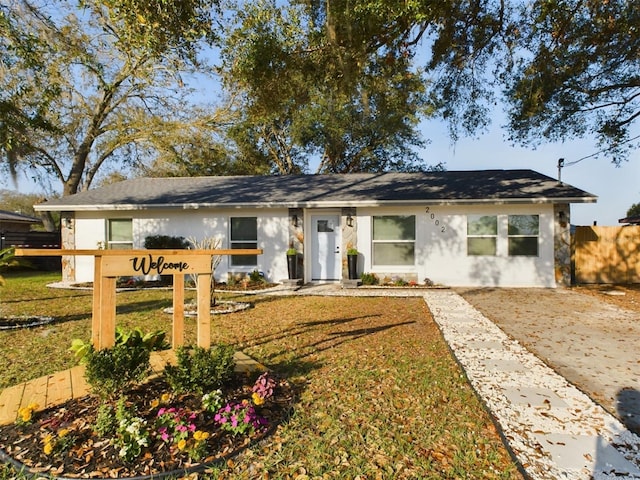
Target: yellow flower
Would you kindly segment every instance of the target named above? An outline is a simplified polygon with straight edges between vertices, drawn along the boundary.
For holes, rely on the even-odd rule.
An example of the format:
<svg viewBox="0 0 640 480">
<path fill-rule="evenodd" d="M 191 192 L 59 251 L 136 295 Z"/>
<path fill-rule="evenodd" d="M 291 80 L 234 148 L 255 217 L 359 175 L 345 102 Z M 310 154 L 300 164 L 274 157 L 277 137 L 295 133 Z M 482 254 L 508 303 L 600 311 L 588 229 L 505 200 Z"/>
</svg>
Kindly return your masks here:
<svg viewBox="0 0 640 480">
<path fill-rule="evenodd" d="M 151 402 L 151 407 L 153 408 L 157 408 L 159 406 L 160 402 L 158 399 L 153 399 Z"/>
<path fill-rule="evenodd" d="M 45 455 L 49 455 L 52 453 L 53 449 L 53 444 L 51 443 L 45 443 L 43 450 L 45 454 Z"/>
<path fill-rule="evenodd" d="M 161 397 L 161 402 L 164 403 L 168 403 L 171 399 L 171 394 L 169 393 L 163 393 Z"/>
<path fill-rule="evenodd" d="M 27 407 L 26 407 L 19 409 L 18 413 L 22 422 L 27 423 L 31 421 L 32 417 L 32 410 Z"/>
<path fill-rule="evenodd" d="M 59 438 L 61 438 L 65 436 L 69 433 L 69 430 L 65 428 L 61 429 L 57 432 Z"/>
<path fill-rule="evenodd" d="M 29 423 L 32 419 L 34 411 L 38 409 L 39 405 L 36 403 L 30 403 L 29 405 L 18 410 L 18 414 L 22 423 Z"/>
<path fill-rule="evenodd" d="M 182 439 L 178 442 L 177 447 L 181 451 L 185 449 L 187 445 L 187 441 L 184 439 Z"/>
<path fill-rule="evenodd" d="M 252 399 L 254 404 L 259 406 L 260 405 L 264 404 L 265 401 L 263 397 L 262 397 L 256 392 L 255 391 L 252 395 Z"/>
<path fill-rule="evenodd" d="M 46 455 L 50 455 L 53 451 L 54 446 L 53 443 L 53 436 L 50 434 L 48 434 L 44 437 L 43 442 L 44 445 L 43 450 L 45 454 Z"/>
<path fill-rule="evenodd" d="M 198 442 L 206 440 L 208 437 L 209 439 L 209 434 L 208 432 L 200 431 L 199 430 L 194 432 L 194 440 L 196 440 Z"/>
</svg>

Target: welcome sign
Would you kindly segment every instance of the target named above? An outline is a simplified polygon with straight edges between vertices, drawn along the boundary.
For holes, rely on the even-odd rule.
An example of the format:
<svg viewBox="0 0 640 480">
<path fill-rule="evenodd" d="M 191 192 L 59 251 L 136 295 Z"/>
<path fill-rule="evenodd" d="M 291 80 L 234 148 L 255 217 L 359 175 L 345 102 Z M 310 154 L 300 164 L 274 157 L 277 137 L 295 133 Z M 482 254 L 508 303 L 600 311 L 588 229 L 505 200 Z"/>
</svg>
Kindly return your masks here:
<svg viewBox="0 0 640 480">
<path fill-rule="evenodd" d="M 139 255 L 118 255 L 105 256 L 102 261 L 102 275 L 111 276 L 159 275 L 190 274 L 208 274 L 212 273 L 211 266 L 211 256 L 207 255 L 199 255 L 201 256 L 173 254 L 167 255 L 161 254 L 155 255 L 150 253 Z"/>
<path fill-rule="evenodd" d="M 210 317 L 212 258 L 221 255 L 259 255 L 264 252 L 260 249 L 166 250 L 129 250 L 15 249 L 16 256 L 40 256 L 65 255 L 94 256 L 94 270 L 92 324 L 92 340 L 94 347 L 99 349 L 112 347 L 115 343 L 116 311 L 116 277 L 121 276 L 154 275 L 173 275 L 173 320 L 172 333 L 173 349 L 184 343 L 184 277 L 189 274 L 197 276 L 197 345 L 208 349 L 211 343 L 211 326 Z"/>
</svg>

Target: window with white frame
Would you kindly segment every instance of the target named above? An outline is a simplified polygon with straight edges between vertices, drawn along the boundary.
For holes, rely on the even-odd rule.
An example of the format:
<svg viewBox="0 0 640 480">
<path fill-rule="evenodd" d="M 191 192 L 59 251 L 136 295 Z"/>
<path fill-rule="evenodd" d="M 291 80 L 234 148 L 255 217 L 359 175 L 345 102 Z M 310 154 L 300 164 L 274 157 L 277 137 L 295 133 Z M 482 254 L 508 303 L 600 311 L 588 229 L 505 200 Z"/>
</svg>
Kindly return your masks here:
<svg viewBox="0 0 640 480">
<path fill-rule="evenodd" d="M 230 249 L 257 249 L 257 217 L 232 217 L 230 220 Z M 230 266 L 245 267 L 257 266 L 257 255 L 232 255 L 230 258 Z"/>
<path fill-rule="evenodd" d="M 470 256 L 495 256 L 497 253 L 498 224 L 496 215 L 467 215 L 467 254 Z"/>
<path fill-rule="evenodd" d="M 508 252 L 509 256 L 538 256 L 539 252 L 538 246 L 539 244 L 539 215 L 508 215 Z"/>
<path fill-rule="evenodd" d="M 107 219 L 107 249 L 133 249 L 133 236 L 132 219 Z"/>
<path fill-rule="evenodd" d="M 372 226 L 372 262 L 374 266 L 406 266 L 415 264 L 415 241 L 416 235 L 415 216 L 388 215 L 390 216 L 374 216 Z"/>
</svg>

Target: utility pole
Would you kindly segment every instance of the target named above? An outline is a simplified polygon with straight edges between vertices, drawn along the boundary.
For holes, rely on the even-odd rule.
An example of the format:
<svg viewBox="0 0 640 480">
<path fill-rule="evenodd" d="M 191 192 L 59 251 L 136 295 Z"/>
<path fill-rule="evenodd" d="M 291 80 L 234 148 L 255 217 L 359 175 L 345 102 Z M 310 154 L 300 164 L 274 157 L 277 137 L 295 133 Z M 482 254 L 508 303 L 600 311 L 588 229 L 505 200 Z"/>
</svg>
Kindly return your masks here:
<svg viewBox="0 0 640 480">
<path fill-rule="evenodd" d="M 559 158 L 558 161 L 558 181 L 561 182 L 561 170 L 564 166 L 564 158 Z"/>
</svg>

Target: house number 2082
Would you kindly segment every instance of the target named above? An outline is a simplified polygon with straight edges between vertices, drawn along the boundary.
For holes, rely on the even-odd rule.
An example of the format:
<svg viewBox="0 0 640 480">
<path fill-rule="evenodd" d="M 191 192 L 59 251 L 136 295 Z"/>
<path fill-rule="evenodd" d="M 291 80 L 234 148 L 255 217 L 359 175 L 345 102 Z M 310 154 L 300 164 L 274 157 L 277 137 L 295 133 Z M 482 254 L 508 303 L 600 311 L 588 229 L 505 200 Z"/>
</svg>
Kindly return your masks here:
<svg viewBox="0 0 640 480">
<path fill-rule="evenodd" d="M 431 211 L 430 207 L 426 207 L 425 210 L 427 217 L 429 221 L 433 222 L 434 225 L 439 228 L 440 232 L 443 233 L 446 231 L 446 227 L 443 223 L 442 225 L 440 220 L 435 213 Z"/>
</svg>

